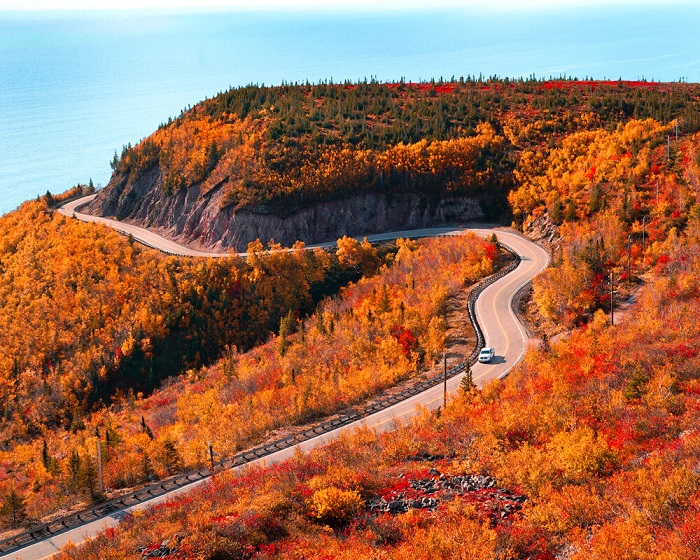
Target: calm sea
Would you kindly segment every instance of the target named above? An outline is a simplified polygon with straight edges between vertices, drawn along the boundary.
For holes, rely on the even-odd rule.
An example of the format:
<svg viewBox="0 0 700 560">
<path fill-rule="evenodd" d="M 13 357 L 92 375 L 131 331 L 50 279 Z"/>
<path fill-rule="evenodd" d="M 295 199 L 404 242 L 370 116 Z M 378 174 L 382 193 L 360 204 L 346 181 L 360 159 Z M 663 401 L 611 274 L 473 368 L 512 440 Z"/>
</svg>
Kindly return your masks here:
<svg viewBox="0 0 700 560">
<path fill-rule="evenodd" d="M 211 13 L 189 14 L 84 13 L 68 15 L 0 13 L 0 215 L 15 208 L 23 201 L 49 191 L 56 193 L 93 178 L 95 184 L 106 185 L 110 175 L 109 162 L 115 150 L 139 140 L 182 109 L 231 86 L 331 79 L 423 80 L 464 76 L 553 76 L 700 81 L 700 6 L 670 7 L 573 9 L 515 14 L 460 11 L 383 13 Z"/>
</svg>

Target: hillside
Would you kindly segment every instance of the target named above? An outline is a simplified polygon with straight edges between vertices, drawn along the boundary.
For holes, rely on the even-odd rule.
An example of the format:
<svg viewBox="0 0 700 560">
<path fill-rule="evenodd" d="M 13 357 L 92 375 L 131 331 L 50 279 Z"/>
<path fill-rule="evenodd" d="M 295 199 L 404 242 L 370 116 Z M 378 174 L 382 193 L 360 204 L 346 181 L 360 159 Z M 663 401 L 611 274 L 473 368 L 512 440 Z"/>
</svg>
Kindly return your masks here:
<svg viewBox="0 0 700 560">
<path fill-rule="evenodd" d="M 288 247 L 299 238 L 308 243 L 383 231 L 486 220 L 511 220 L 506 198 L 514 183 L 513 171 L 523 150 L 546 151 L 554 137 L 577 131 L 613 128 L 626 120 L 652 118 L 664 123 L 679 117 L 685 134 L 700 129 L 698 85 L 637 82 L 560 81 L 554 82 L 467 79 L 449 83 L 389 84 L 378 83 L 298 85 L 236 88 L 194 106 L 133 147 L 128 146 L 111 162 L 115 172 L 109 184 L 90 207 L 91 212 L 155 228 L 173 238 L 203 248 L 235 248 L 242 251 L 249 241 L 274 239 Z"/>
<path fill-rule="evenodd" d="M 552 266 L 536 279 L 526 310 L 542 340 L 506 380 L 460 394 L 451 405 L 384 436 L 362 431 L 318 452 L 271 468 L 221 476 L 192 495 L 136 515 L 65 557 L 280 558 L 420 557 L 527 558 L 698 558 L 698 330 L 700 251 L 700 88 L 697 84 L 469 80 L 445 84 L 332 84 L 235 89 L 199 104 L 114 159 L 115 174 L 92 207 L 202 245 L 218 247 L 244 239 L 212 216 L 246 216 L 256 237 L 313 233 L 302 224 L 315 220 L 317 236 L 374 215 L 371 227 L 505 216 L 521 231 L 542 241 L 552 253 Z M 335 251 L 267 252 L 260 240 L 250 242 L 248 259 L 202 260 L 162 256 L 106 229 L 58 216 L 49 194 L 0 219 L 0 366 L 2 397 L 0 484 L 3 529 L 15 529 L 63 509 L 101 499 L 96 485 L 95 448 L 99 433 L 109 493 L 206 463 L 207 445 L 227 454 L 295 425 L 354 405 L 398 383 L 415 378 L 445 350 L 451 299 L 499 263 L 494 245 L 468 236 L 376 247 L 341 237 Z M 611 326 L 605 314 L 630 293 L 637 301 L 621 325 Z"/>
<path fill-rule="evenodd" d="M 250 245 L 248 259 L 175 259 L 144 249 L 108 229 L 49 213 L 44 201 L 30 202 L 5 218 L 0 298 L 0 332 L 5 343 L 0 349 L 7 377 L 2 380 L 4 411 L 0 457 L 0 495 L 15 505 L 0 518 L 0 527 L 6 529 L 37 521 L 56 512 L 105 498 L 99 491 L 94 453 L 97 433 L 102 439 L 103 480 L 109 497 L 125 488 L 202 466 L 210 443 L 221 457 L 258 443 L 275 429 L 286 429 L 358 404 L 382 391 L 421 374 L 444 348 L 448 300 L 492 270 L 497 247 L 472 235 L 415 242 L 399 239 L 392 249 L 381 249 L 343 237 L 334 251 L 265 252 L 260 243 Z M 337 297 L 319 299 L 343 286 Z M 30 286 L 41 285 L 39 298 Z"/>
<path fill-rule="evenodd" d="M 700 248 L 696 218 L 692 236 L 666 244 L 669 259 L 658 271 L 658 279 L 645 288 L 631 317 L 614 329 L 600 311 L 586 327 L 546 349 L 533 349 L 510 377 L 478 391 L 462 391 L 441 414 L 425 414 L 394 432 L 379 435 L 364 429 L 321 450 L 272 467 L 251 469 L 238 475 L 220 474 L 212 483 L 162 505 L 136 514 L 78 550 L 71 550 L 62 558 L 139 558 L 143 554 L 168 552 L 170 558 L 440 558 L 509 558 L 630 560 L 634 559 L 697 560 L 700 547 L 700 433 L 699 327 L 700 297 L 698 274 Z"/>
</svg>

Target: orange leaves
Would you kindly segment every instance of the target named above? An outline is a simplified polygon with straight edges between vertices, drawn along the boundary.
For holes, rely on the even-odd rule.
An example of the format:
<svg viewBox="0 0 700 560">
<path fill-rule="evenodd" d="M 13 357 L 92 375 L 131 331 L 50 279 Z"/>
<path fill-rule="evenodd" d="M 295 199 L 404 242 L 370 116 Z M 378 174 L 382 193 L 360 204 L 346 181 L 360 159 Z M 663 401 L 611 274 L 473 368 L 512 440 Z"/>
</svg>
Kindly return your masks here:
<svg viewBox="0 0 700 560">
<path fill-rule="evenodd" d="M 632 195 L 647 198 L 642 185 L 651 179 L 649 175 L 652 166 L 653 150 L 660 139 L 665 137 L 670 128 L 648 118 L 648 120 L 632 120 L 611 132 L 602 129 L 572 133 L 566 136 L 559 147 L 553 149 L 545 156 L 539 153 L 529 151 L 523 152 L 515 175 L 519 185 L 508 197 L 514 212 L 522 220 L 531 213 L 545 210 L 548 205 L 551 209 L 555 196 L 566 205 L 571 203 L 573 207 L 568 219 L 589 215 L 600 209 L 601 196 L 605 198 L 608 206 L 624 214 L 624 201 L 625 191 L 621 187 L 630 188 Z M 622 219 L 631 219 L 629 214 Z"/>
<path fill-rule="evenodd" d="M 341 525 L 346 523 L 354 517 L 364 506 L 364 502 L 356 490 L 343 490 L 333 486 L 316 489 L 311 497 L 310 502 L 311 511 L 312 515 L 324 523 L 335 526 Z"/>
<path fill-rule="evenodd" d="M 486 174 L 483 170 L 477 169 L 477 160 L 485 150 L 498 150 L 505 140 L 501 137 L 497 136 L 492 126 L 486 123 L 478 125 L 476 136 L 458 138 L 450 140 L 422 141 L 407 145 L 400 143 L 376 155 L 376 165 L 386 174 L 395 173 L 416 176 L 430 174 L 440 177 L 449 176 L 451 184 L 447 185 L 449 190 L 481 186 Z"/>
<path fill-rule="evenodd" d="M 568 311 L 573 311 L 575 317 L 591 309 L 593 302 L 587 299 L 585 291 L 591 279 L 592 273 L 585 263 L 574 262 L 566 254 L 560 266 L 547 269 L 533 280 L 533 299 L 537 305 L 540 312 L 546 317 L 553 321 L 560 322 Z"/>
<path fill-rule="evenodd" d="M 615 457 L 604 438 L 598 436 L 590 427 L 585 426 L 568 432 L 558 432 L 547 445 L 550 456 L 555 458 L 554 466 L 562 473 L 558 478 L 562 483 L 580 483 L 592 477 L 600 476 L 615 463 Z"/>
<path fill-rule="evenodd" d="M 336 241 L 338 247 L 336 254 L 341 265 L 352 268 L 363 276 L 368 274 L 376 268 L 378 262 L 377 251 L 365 238 L 361 243 L 354 239 L 347 236 L 344 236 Z"/>
<path fill-rule="evenodd" d="M 651 531 L 646 527 L 637 523 L 635 518 L 624 520 L 620 519 L 603 525 L 588 542 L 582 544 L 581 548 L 573 554 L 572 560 L 656 560 L 662 557 L 662 552 L 655 543 Z"/>
</svg>

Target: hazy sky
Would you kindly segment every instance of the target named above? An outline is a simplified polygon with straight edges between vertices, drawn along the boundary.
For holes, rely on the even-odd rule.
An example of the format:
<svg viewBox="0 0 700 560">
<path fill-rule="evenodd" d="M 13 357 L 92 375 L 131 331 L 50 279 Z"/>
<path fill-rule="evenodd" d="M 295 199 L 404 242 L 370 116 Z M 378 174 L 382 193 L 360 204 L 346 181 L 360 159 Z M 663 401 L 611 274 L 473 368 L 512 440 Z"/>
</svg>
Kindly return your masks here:
<svg viewBox="0 0 700 560">
<path fill-rule="evenodd" d="M 97 10 L 162 9 L 169 10 L 198 9 L 289 10 L 320 9 L 335 10 L 360 9 L 358 10 L 463 8 L 482 9 L 498 9 L 511 11 L 580 6 L 624 5 L 637 6 L 641 4 L 662 4 L 664 0 L 429 0 L 253 0 L 24 0 L 18 4 L 17 0 L 0 0 L 0 10 L 23 10 Z"/>
</svg>

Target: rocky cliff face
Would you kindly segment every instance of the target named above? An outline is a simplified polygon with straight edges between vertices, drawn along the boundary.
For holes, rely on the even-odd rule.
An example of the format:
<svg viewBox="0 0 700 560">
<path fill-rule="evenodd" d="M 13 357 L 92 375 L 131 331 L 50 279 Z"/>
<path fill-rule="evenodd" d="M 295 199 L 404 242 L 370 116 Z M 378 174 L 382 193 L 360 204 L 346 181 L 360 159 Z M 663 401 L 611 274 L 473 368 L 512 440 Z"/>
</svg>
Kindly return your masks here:
<svg viewBox="0 0 700 560">
<path fill-rule="evenodd" d="M 211 250 L 245 250 L 249 242 L 259 239 L 265 243 L 271 239 L 288 247 L 298 239 L 310 244 L 334 240 L 344 235 L 357 236 L 388 231 L 461 224 L 484 219 L 484 214 L 478 200 L 464 197 L 443 198 L 413 193 L 364 193 L 333 201 L 318 203 L 283 216 L 277 215 L 264 208 L 237 208 L 230 206 L 222 207 L 223 187 L 216 188 L 202 197 L 197 186 L 168 195 L 162 191 L 162 176 L 158 166 L 154 166 L 130 183 L 128 177 L 115 174 L 109 184 L 95 199 L 87 209 L 89 213 L 118 219 L 157 230 L 165 236 L 195 248 Z"/>
</svg>

